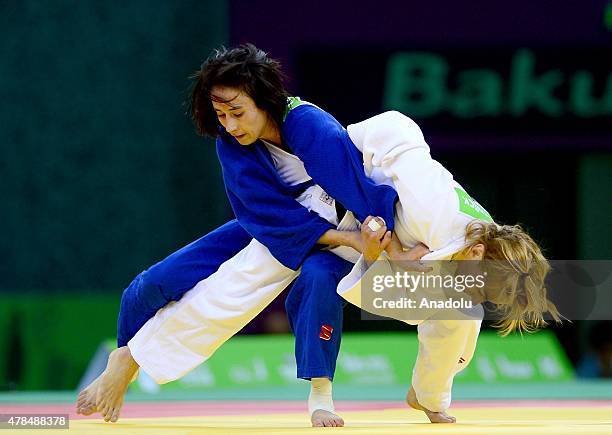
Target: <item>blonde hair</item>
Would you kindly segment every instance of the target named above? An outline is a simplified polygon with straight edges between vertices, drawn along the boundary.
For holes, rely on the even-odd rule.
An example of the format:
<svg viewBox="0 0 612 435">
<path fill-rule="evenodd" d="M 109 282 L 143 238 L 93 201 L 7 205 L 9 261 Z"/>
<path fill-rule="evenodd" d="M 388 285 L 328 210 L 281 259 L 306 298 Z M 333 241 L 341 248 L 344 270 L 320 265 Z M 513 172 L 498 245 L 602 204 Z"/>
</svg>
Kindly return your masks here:
<svg viewBox="0 0 612 435">
<path fill-rule="evenodd" d="M 518 225 L 499 225 L 495 223 L 472 221 L 466 229 L 467 250 L 479 243 L 484 245 L 484 268 L 487 272 L 487 287 L 508 296 L 509 303 L 496 306 L 500 319 L 494 326 L 498 328 L 501 335 L 505 336 L 516 330 L 520 332 L 532 332 L 547 325 L 543 314 L 548 312 L 557 323 L 561 322 L 561 316 L 556 307 L 547 297 L 547 290 L 545 286 L 545 279 L 550 270 L 550 266 L 536 242 Z"/>
</svg>

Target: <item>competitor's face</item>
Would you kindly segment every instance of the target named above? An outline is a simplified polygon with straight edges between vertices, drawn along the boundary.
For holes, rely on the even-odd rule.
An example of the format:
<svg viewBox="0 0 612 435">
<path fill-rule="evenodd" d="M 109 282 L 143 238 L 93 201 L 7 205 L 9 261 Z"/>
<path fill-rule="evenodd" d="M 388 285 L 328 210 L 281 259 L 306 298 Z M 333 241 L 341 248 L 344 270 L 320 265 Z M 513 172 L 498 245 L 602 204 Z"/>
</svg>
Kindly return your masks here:
<svg viewBox="0 0 612 435">
<path fill-rule="evenodd" d="M 475 276 L 485 274 L 482 263 L 484 257 L 485 249 L 484 244 L 476 244 L 463 254 L 457 257 L 458 260 L 468 260 L 466 261 L 460 261 L 457 270 L 457 274 Z M 487 301 L 499 305 L 508 305 L 512 303 L 512 298 L 506 293 L 500 291 L 499 289 L 487 285 L 483 288 L 473 287 L 465 289 L 465 293 L 471 297 L 474 304 L 481 303 Z"/>
<path fill-rule="evenodd" d="M 472 276 L 476 276 L 482 274 L 481 265 L 480 263 L 484 256 L 484 244 L 477 244 L 468 250 L 454 257 L 454 259 L 459 260 L 456 272 L 457 275 Z M 466 288 L 464 293 L 471 297 L 473 303 L 476 304 L 482 303 L 487 298 L 480 288 L 474 286 Z"/>
<path fill-rule="evenodd" d="M 229 134 L 233 136 L 241 145 L 250 145 L 260 138 L 264 138 L 270 124 L 268 114 L 256 106 L 252 98 L 239 89 L 231 87 L 214 86 L 211 93 L 213 107 L 221 124 Z"/>
</svg>

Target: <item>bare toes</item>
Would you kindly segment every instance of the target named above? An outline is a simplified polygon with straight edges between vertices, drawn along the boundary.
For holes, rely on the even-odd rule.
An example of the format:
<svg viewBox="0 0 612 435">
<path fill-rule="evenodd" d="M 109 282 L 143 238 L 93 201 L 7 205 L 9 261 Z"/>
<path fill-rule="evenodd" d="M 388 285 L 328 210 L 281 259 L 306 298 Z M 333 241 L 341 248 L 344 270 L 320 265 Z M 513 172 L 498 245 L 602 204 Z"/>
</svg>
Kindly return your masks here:
<svg viewBox="0 0 612 435">
<path fill-rule="evenodd" d="M 323 410 L 317 410 L 313 412 L 311 417 L 312 427 L 344 427 L 344 420 L 337 415 L 331 412 Z"/>
<path fill-rule="evenodd" d="M 119 403 L 117 407 L 115 409 L 113 413 L 110 421 L 114 423 L 118 421 L 123 403 Z"/>
<path fill-rule="evenodd" d="M 456 419 L 453 417 L 445 414 L 437 413 L 432 413 L 430 420 L 433 423 L 455 423 Z"/>
<path fill-rule="evenodd" d="M 103 417 L 104 421 L 108 421 L 110 419 L 110 415 L 109 413 L 110 409 L 110 405 L 106 404 L 102 409 L 101 412 L 100 412 Z"/>
<path fill-rule="evenodd" d="M 78 395 L 76 405 L 77 409 L 78 408 L 82 406 L 82 405 L 86 403 L 86 395 L 82 392 Z"/>
<path fill-rule="evenodd" d="M 84 404 L 80 409 L 81 414 L 87 416 L 92 414 L 96 412 L 97 408 L 95 403 L 87 402 L 89 403 Z"/>
</svg>

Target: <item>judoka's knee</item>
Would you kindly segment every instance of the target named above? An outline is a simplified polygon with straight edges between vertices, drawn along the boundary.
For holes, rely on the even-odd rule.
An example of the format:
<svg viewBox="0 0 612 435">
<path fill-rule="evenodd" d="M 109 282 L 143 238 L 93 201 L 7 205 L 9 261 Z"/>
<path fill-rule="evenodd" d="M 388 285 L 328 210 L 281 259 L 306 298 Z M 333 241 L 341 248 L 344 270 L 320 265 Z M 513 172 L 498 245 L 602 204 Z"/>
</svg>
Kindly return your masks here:
<svg viewBox="0 0 612 435">
<path fill-rule="evenodd" d="M 319 306 L 316 311 L 322 314 L 327 313 L 331 313 L 342 310 L 343 304 L 343 299 L 336 293 L 337 281 L 328 277 L 320 276 L 306 283 L 302 291 L 303 293 L 301 301 L 301 305 L 308 304 L 315 304 Z"/>
<path fill-rule="evenodd" d="M 138 303 L 148 308 L 154 309 L 156 310 L 163 307 L 169 302 L 163 294 L 162 291 L 162 283 L 158 274 L 152 273 L 148 271 L 141 272 L 124 292 L 124 297 L 128 296 L 137 300 Z"/>
<path fill-rule="evenodd" d="M 139 273 L 125 289 L 122 294 L 121 303 L 122 307 L 132 304 L 137 301 L 139 296 L 140 290 L 139 290 L 142 279 L 142 275 L 144 272 Z"/>
<path fill-rule="evenodd" d="M 309 295 L 316 296 L 324 296 L 335 295 L 338 282 L 337 274 L 333 270 L 315 265 L 309 267 L 305 264 L 300 275 L 296 281 L 296 285 L 302 286 L 308 291 Z"/>
<path fill-rule="evenodd" d="M 167 261 L 162 261 L 156 264 L 155 264 L 140 274 L 142 281 L 142 286 L 161 288 L 165 279 L 167 278 L 168 272 L 168 266 L 166 265 Z"/>
</svg>

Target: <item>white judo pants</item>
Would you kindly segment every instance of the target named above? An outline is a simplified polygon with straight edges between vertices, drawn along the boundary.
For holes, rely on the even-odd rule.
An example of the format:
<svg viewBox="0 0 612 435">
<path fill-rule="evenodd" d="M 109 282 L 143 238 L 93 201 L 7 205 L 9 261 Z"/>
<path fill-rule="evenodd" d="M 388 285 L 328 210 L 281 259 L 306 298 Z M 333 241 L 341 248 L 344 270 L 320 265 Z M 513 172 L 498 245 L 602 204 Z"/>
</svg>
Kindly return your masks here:
<svg viewBox="0 0 612 435">
<path fill-rule="evenodd" d="M 253 239 L 250 244 L 232 258 L 221 265 L 218 271 L 199 283 L 178 301 L 170 303 L 149 320 L 128 343 L 132 356 L 142 369 L 158 383 L 162 384 L 178 379 L 205 361 L 226 341 L 239 331 L 268 305 L 297 277 L 299 273 L 284 266 L 274 258 L 265 246 Z"/>
</svg>

